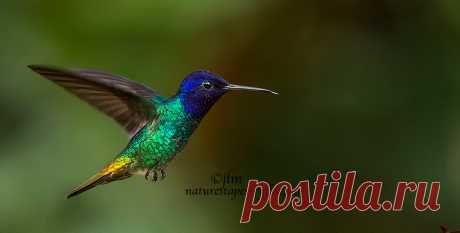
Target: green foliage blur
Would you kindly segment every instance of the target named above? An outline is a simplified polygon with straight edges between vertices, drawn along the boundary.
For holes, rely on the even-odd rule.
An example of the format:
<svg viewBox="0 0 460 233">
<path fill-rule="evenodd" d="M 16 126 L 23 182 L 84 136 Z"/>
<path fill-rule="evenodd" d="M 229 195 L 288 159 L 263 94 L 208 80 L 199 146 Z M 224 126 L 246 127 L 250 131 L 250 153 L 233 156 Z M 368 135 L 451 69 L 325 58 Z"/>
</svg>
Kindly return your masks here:
<svg viewBox="0 0 460 233">
<path fill-rule="evenodd" d="M 372 0 L 326 1 L 276 1 L 272 0 L 200 1 L 54 0 L 3 0 L 0 5 L 0 233 L 30 232 L 121 232 L 302 232 L 439 232 L 440 224 L 459 229 L 460 158 L 460 2 L 452 0 L 424 1 Z M 217 73 L 234 83 L 270 88 L 282 93 L 278 96 L 249 93 L 229 93 L 217 104 L 204 120 L 187 147 L 169 166 L 167 179 L 154 184 L 137 177 L 99 187 L 70 200 L 65 199 L 65 194 L 108 162 L 127 144 L 128 139 L 120 127 L 103 115 L 49 81 L 41 78 L 27 68 L 27 64 L 51 64 L 65 67 L 94 68 L 125 76 L 146 84 L 166 96 L 174 95 L 183 76 L 197 69 L 207 69 Z M 279 213 L 267 209 L 254 214 L 251 224 L 239 225 L 243 198 L 187 196 L 184 189 L 191 187 L 209 186 L 213 173 L 227 171 L 248 178 L 264 179 L 273 182 L 285 180 L 295 183 L 335 169 L 358 171 L 359 180 L 380 180 L 385 182 L 383 195 L 391 199 L 396 181 L 441 181 L 440 212 L 416 212 L 412 205 L 414 197 L 408 196 L 403 212 L 295 212 L 291 210 Z"/>
</svg>

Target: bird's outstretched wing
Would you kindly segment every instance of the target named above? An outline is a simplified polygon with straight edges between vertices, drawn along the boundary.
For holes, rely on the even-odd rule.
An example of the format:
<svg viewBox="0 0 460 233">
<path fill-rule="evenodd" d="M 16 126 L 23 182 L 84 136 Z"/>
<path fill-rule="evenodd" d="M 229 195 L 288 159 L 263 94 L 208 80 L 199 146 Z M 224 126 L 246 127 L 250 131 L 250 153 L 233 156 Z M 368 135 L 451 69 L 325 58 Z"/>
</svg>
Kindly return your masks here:
<svg viewBox="0 0 460 233">
<path fill-rule="evenodd" d="M 132 137 L 149 121 L 154 119 L 156 115 L 154 100 L 159 98 L 153 90 L 143 85 L 118 76 L 98 71 L 90 70 L 69 70 L 43 65 L 28 65 L 29 68 L 46 78 L 54 82 L 109 116 L 119 123 L 128 133 Z"/>
</svg>

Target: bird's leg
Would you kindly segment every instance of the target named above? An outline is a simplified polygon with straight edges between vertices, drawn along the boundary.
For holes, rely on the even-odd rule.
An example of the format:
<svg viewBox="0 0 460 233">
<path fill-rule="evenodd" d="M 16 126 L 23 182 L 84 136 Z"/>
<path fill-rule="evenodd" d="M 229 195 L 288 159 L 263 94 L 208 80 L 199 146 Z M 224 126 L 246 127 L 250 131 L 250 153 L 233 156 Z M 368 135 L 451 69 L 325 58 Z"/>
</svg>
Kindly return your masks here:
<svg viewBox="0 0 460 233">
<path fill-rule="evenodd" d="M 149 168 L 146 172 L 144 178 L 145 176 L 145 178 L 148 182 L 151 176 L 151 181 L 155 181 L 154 182 L 158 180 L 158 169 L 156 168 Z"/>
<path fill-rule="evenodd" d="M 144 177 L 147 181 L 148 179 L 148 177 L 150 169 L 148 169 L 145 173 Z"/>
<path fill-rule="evenodd" d="M 164 180 L 166 176 L 166 169 L 167 165 L 166 163 L 162 163 L 156 166 L 156 170 L 160 173 L 160 180 Z"/>
<path fill-rule="evenodd" d="M 166 176 L 166 166 L 156 166 L 151 168 L 149 168 L 146 172 L 144 177 L 148 182 L 149 180 L 155 182 L 159 180 L 163 180 Z"/>
<path fill-rule="evenodd" d="M 166 175 L 166 168 L 165 167 L 161 167 L 160 170 L 161 175 L 160 179 L 163 180 L 165 179 Z"/>
<path fill-rule="evenodd" d="M 144 176 L 147 181 L 157 181 L 158 179 L 158 172 L 157 168 L 153 167 L 151 168 L 150 168 L 146 171 L 145 176 Z"/>
<path fill-rule="evenodd" d="M 148 168 L 145 174 L 145 176 L 144 176 L 147 181 L 149 181 L 150 176 L 152 177 L 151 181 L 156 181 L 158 179 L 157 168 L 156 168 L 159 163 L 159 161 L 155 161 L 157 162 L 152 167 Z"/>
<path fill-rule="evenodd" d="M 153 172 L 152 181 L 155 182 L 158 180 L 158 173 L 157 169 L 154 169 Z"/>
</svg>

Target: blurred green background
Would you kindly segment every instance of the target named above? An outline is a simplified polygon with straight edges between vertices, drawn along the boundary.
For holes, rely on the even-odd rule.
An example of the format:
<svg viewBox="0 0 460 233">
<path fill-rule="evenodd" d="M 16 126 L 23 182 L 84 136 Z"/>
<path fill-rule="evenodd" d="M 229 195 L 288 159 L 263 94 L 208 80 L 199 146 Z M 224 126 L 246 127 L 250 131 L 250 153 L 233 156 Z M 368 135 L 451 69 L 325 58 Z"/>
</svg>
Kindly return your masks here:
<svg viewBox="0 0 460 233">
<path fill-rule="evenodd" d="M 401 1 L 397 0 L 301 1 L 178 1 L 76 0 L 60 1 L 47 0 L 9 1 L 0 2 L 0 185 L 0 232 L 222 232 L 439 232 L 440 223 L 459 230 L 460 162 L 460 31 L 459 0 Z M 185 75 L 196 69 L 208 69 L 235 83 L 271 88 L 280 92 L 280 96 L 243 93 L 226 95 L 209 113 L 186 148 L 169 166 L 167 179 L 154 185 L 139 177 L 99 187 L 74 199 L 66 200 L 64 194 L 99 169 L 127 144 L 128 139 L 120 127 L 103 115 L 55 85 L 30 71 L 26 66 L 33 63 L 58 65 L 64 67 L 96 68 L 125 76 L 149 85 L 163 95 L 173 95 Z M 254 214 L 251 224 L 239 225 L 243 198 L 229 201 L 227 197 L 192 197 L 184 195 L 187 187 L 210 186 L 210 178 L 215 172 L 232 170 L 235 175 L 272 181 L 288 180 L 294 183 L 334 169 L 357 170 L 359 179 L 384 180 L 384 197 L 392 197 L 395 183 L 400 180 L 441 181 L 440 212 L 418 212 L 414 211 L 412 195 L 407 198 L 403 212 L 300 212 L 288 211 L 277 213 L 267 209 Z"/>
</svg>

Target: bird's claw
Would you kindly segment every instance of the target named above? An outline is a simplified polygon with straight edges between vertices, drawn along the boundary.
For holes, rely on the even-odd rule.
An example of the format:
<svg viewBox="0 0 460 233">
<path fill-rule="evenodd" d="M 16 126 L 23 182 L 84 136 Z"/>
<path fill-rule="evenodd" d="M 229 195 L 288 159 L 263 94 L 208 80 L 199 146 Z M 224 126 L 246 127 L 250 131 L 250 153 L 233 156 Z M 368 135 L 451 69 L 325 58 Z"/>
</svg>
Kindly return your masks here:
<svg viewBox="0 0 460 233">
<path fill-rule="evenodd" d="M 166 172 L 164 168 L 162 168 L 160 169 L 161 175 L 161 180 L 164 180 L 166 176 Z"/>
<path fill-rule="evenodd" d="M 162 180 L 166 177 L 166 173 L 164 168 L 160 167 L 162 168 L 152 168 L 148 169 L 145 175 L 145 178 L 148 182 L 149 180 L 154 182 L 158 181 L 158 179 Z M 160 177 L 159 175 L 158 173 L 160 173 Z"/>
</svg>

